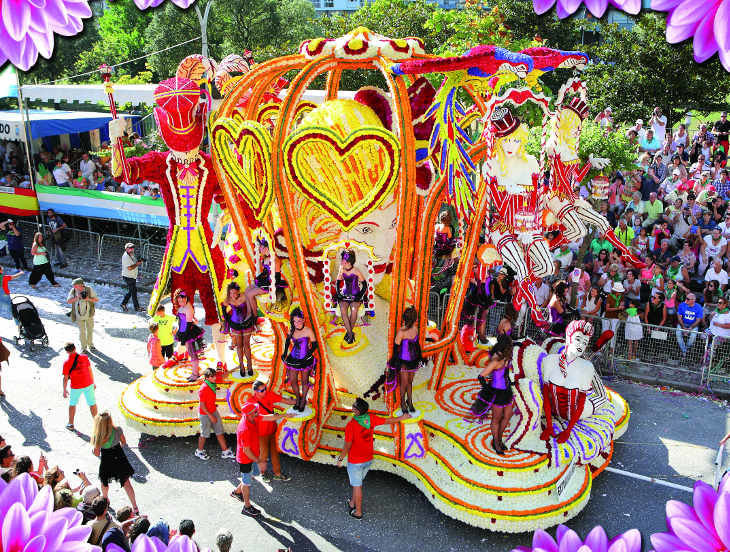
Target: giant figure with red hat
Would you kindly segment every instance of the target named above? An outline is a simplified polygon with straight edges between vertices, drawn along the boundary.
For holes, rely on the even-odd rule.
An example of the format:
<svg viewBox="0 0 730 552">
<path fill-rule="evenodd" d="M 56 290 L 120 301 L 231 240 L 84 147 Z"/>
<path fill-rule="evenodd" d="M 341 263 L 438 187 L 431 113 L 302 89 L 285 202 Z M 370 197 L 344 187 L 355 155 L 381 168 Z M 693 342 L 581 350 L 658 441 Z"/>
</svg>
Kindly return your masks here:
<svg viewBox="0 0 730 552">
<path fill-rule="evenodd" d="M 583 122 L 588 115 L 589 109 L 585 100 L 578 96 L 574 96 L 557 110 L 553 131 L 547 145 L 551 170 L 546 206 L 561 223 L 561 233 L 556 241 L 551 242 L 552 247 L 584 238 L 587 234 L 586 224 L 596 226 L 602 236 L 620 252 L 622 260 L 638 267 L 645 265 L 618 239 L 606 218 L 602 216 L 585 200 L 578 195 L 575 190 L 593 166 L 598 169 L 603 168 L 609 160 L 590 157 L 588 162 L 582 168 L 578 154 L 578 142 Z"/>
<path fill-rule="evenodd" d="M 539 182 L 539 164 L 536 158 L 526 153 L 528 131 L 507 107 L 497 107 L 491 117 L 490 131 L 494 140 L 493 153 L 484 165 L 484 175 L 495 210 L 489 228 L 491 240 L 501 255 L 505 263 L 515 271 L 519 289 L 514 298 L 515 309 L 519 310 L 524 301 L 531 307 L 531 315 L 537 324 L 547 324 L 546 316 L 535 299 L 532 283 L 536 277 L 546 277 L 553 274 L 554 268 L 548 245 L 545 239 L 538 208 Z"/>
<path fill-rule="evenodd" d="M 220 288 L 225 269 L 222 252 L 212 244 L 213 236 L 207 220 L 213 200 L 222 198 L 217 177 L 212 164 L 210 155 L 199 150 L 204 133 L 206 106 L 200 102 L 200 86 L 188 78 L 176 77 L 161 82 L 154 91 L 155 104 L 154 114 L 161 136 L 170 150 L 165 152 L 150 152 L 141 157 L 126 160 L 130 183 L 140 183 L 146 180 L 159 184 L 170 222 L 167 237 L 167 244 L 161 269 L 151 296 L 148 311 L 151 316 L 162 299 L 177 289 L 183 289 L 192 302 L 197 291 L 205 310 L 205 324 L 213 326 L 217 344 L 222 350 L 217 330 L 222 319 Z M 115 145 L 112 160 L 112 171 L 115 178 L 120 178 L 125 160 Z M 113 144 L 124 132 L 124 119 L 110 121 L 109 129 Z"/>
</svg>

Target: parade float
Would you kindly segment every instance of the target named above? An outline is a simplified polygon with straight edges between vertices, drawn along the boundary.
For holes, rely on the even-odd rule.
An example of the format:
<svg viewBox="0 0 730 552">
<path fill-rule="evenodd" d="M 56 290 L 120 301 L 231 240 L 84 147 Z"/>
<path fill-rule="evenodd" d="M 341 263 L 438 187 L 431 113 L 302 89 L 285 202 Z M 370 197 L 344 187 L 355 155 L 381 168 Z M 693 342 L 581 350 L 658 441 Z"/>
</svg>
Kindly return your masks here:
<svg viewBox="0 0 730 552">
<path fill-rule="evenodd" d="M 266 380 L 273 389 L 289 394 L 281 358 L 290 329 L 290 312 L 299 307 L 319 346 L 306 408 L 279 425 L 277 442 L 284 453 L 305 460 L 335 465 L 354 398 L 366 395 L 373 411 L 386 416 L 399 414 L 398 389 L 387 376 L 404 310 L 411 305 L 418 311 L 418 339 L 423 360 L 413 382 L 414 411 L 410 420 L 375 432 L 375 468 L 394 473 L 414 484 L 443 514 L 494 531 L 519 532 L 554 526 L 578 514 L 589 501 L 593 479 L 611 462 L 614 440 L 627 430 L 629 405 L 604 385 L 582 354 L 598 337 L 588 325 L 569 326 L 568 338 L 516 345 L 509 371 L 516 408 L 504 434 L 509 450 L 500 455 L 492 448 L 489 423 L 477 423 L 469 410 L 481 387 L 475 378 L 489 358 L 488 347 L 471 347 L 459 338 L 460 316 L 474 267 L 481 271 L 503 263 L 515 271 L 519 290 L 514 301 L 534 305 L 532 280 L 551 270 L 546 230 L 582 232 L 595 213 L 562 207 L 554 214 L 547 199 L 566 196 L 587 171 L 574 153 L 588 99 L 578 73 L 588 63 L 586 54 L 535 48 L 514 53 L 494 46 L 479 46 L 456 58 L 428 56 L 418 38 L 387 38 L 360 27 L 340 38 L 306 40 L 295 54 L 251 65 L 218 81 L 224 99 L 215 112 L 206 113 L 206 103 L 184 106 L 198 77 L 219 72 L 211 62 L 200 72 L 182 63 L 182 74 L 161 84 L 156 115 L 160 125 L 186 137 L 207 118 L 211 155 L 198 152 L 202 133 L 146 160 L 120 160 L 136 178 L 155 176 L 169 185 L 164 197 L 171 221 L 169 246 L 153 299 L 155 305 L 179 286 L 200 293 L 206 306 L 206 323 L 216 325 L 217 306 L 207 306 L 234 280 L 244 291 L 265 271 L 270 276 L 257 297 L 260 319 L 251 346 L 255 375 L 251 378 L 235 369 L 243 361 L 220 343 L 206 351 L 200 365 L 229 367 L 216 386 L 226 429 L 233 432 L 243 403 L 250 398 L 252 379 Z M 119 402 L 129 424 L 152 435 L 192 435 L 198 431 L 197 382 L 191 382 L 189 361 L 169 363 L 129 385 Z M 458 231 L 451 256 L 457 268 L 441 324 L 427 319 L 436 220 L 446 204 L 454 208 Z M 529 102 L 542 112 L 543 148 L 539 159 L 525 153 L 526 129 L 518 113 Z M 363 286 L 353 314 L 344 312 L 338 278 L 342 258 L 351 259 Z M 378 74 L 383 87 L 364 86 L 350 99 L 340 98 L 340 80 L 347 71 Z M 545 72 L 565 69 L 572 73 L 554 100 L 543 92 L 538 79 Z M 215 232 L 202 225 L 213 197 L 224 208 Z M 316 105 L 302 99 L 312 86 L 324 86 L 324 102 Z M 536 324 L 549 324 L 549 314 L 530 309 Z M 560 171 L 552 170 L 557 152 L 562 152 Z M 437 89 L 428 78 L 444 77 Z M 570 118 L 573 132 L 561 131 Z"/>
</svg>

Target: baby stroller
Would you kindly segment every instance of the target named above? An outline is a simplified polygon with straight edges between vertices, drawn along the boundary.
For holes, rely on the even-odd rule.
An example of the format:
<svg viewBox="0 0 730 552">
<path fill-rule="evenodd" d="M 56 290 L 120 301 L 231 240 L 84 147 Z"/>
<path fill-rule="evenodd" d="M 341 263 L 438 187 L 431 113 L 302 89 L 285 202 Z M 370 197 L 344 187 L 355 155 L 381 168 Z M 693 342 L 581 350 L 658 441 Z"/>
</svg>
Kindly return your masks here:
<svg viewBox="0 0 730 552">
<path fill-rule="evenodd" d="M 12 308 L 12 314 L 18 325 L 19 335 L 15 338 L 17 342 L 23 340 L 32 352 L 35 345 L 48 346 L 48 337 L 40 318 L 38 312 L 33 304 L 27 297 L 18 295 L 11 298 Z"/>
</svg>

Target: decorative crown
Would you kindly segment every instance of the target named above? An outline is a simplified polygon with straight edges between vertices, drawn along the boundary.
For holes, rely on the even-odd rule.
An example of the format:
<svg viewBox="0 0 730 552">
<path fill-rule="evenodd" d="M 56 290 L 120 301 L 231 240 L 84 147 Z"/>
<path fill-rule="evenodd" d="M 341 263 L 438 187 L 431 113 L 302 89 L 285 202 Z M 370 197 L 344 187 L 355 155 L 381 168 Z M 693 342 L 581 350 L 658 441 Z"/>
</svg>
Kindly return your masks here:
<svg viewBox="0 0 730 552">
<path fill-rule="evenodd" d="M 589 112 L 589 108 L 586 102 L 579 97 L 575 96 L 571 98 L 569 102 L 565 107 L 573 111 L 582 119 L 587 119 Z"/>
</svg>

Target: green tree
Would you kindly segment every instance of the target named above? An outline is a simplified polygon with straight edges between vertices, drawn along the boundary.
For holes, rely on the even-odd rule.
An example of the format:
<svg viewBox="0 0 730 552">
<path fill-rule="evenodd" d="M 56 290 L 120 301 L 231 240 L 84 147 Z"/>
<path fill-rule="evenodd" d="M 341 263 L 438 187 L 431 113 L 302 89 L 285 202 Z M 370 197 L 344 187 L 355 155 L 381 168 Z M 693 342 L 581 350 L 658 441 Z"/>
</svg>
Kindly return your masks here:
<svg viewBox="0 0 730 552">
<path fill-rule="evenodd" d="M 600 25 L 600 43 L 591 49 L 595 62 L 585 71 L 591 102 L 598 110 L 610 105 L 613 109 L 613 116 L 617 121 L 626 122 L 648 117 L 656 106 L 660 106 L 667 117 L 670 125 L 679 121 L 688 110 L 707 113 L 725 108 L 730 90 L 730 76 L 723 68 L 716 56 L 701 64 L 694 62 L 692 45 L 690 41 L 674 45 L 667 43 L 665 37 L 665 16 L 653 13 L 646 13 L 639 18 L 636 25 L 630 31 L 614 25 Z"/>
</svg>

